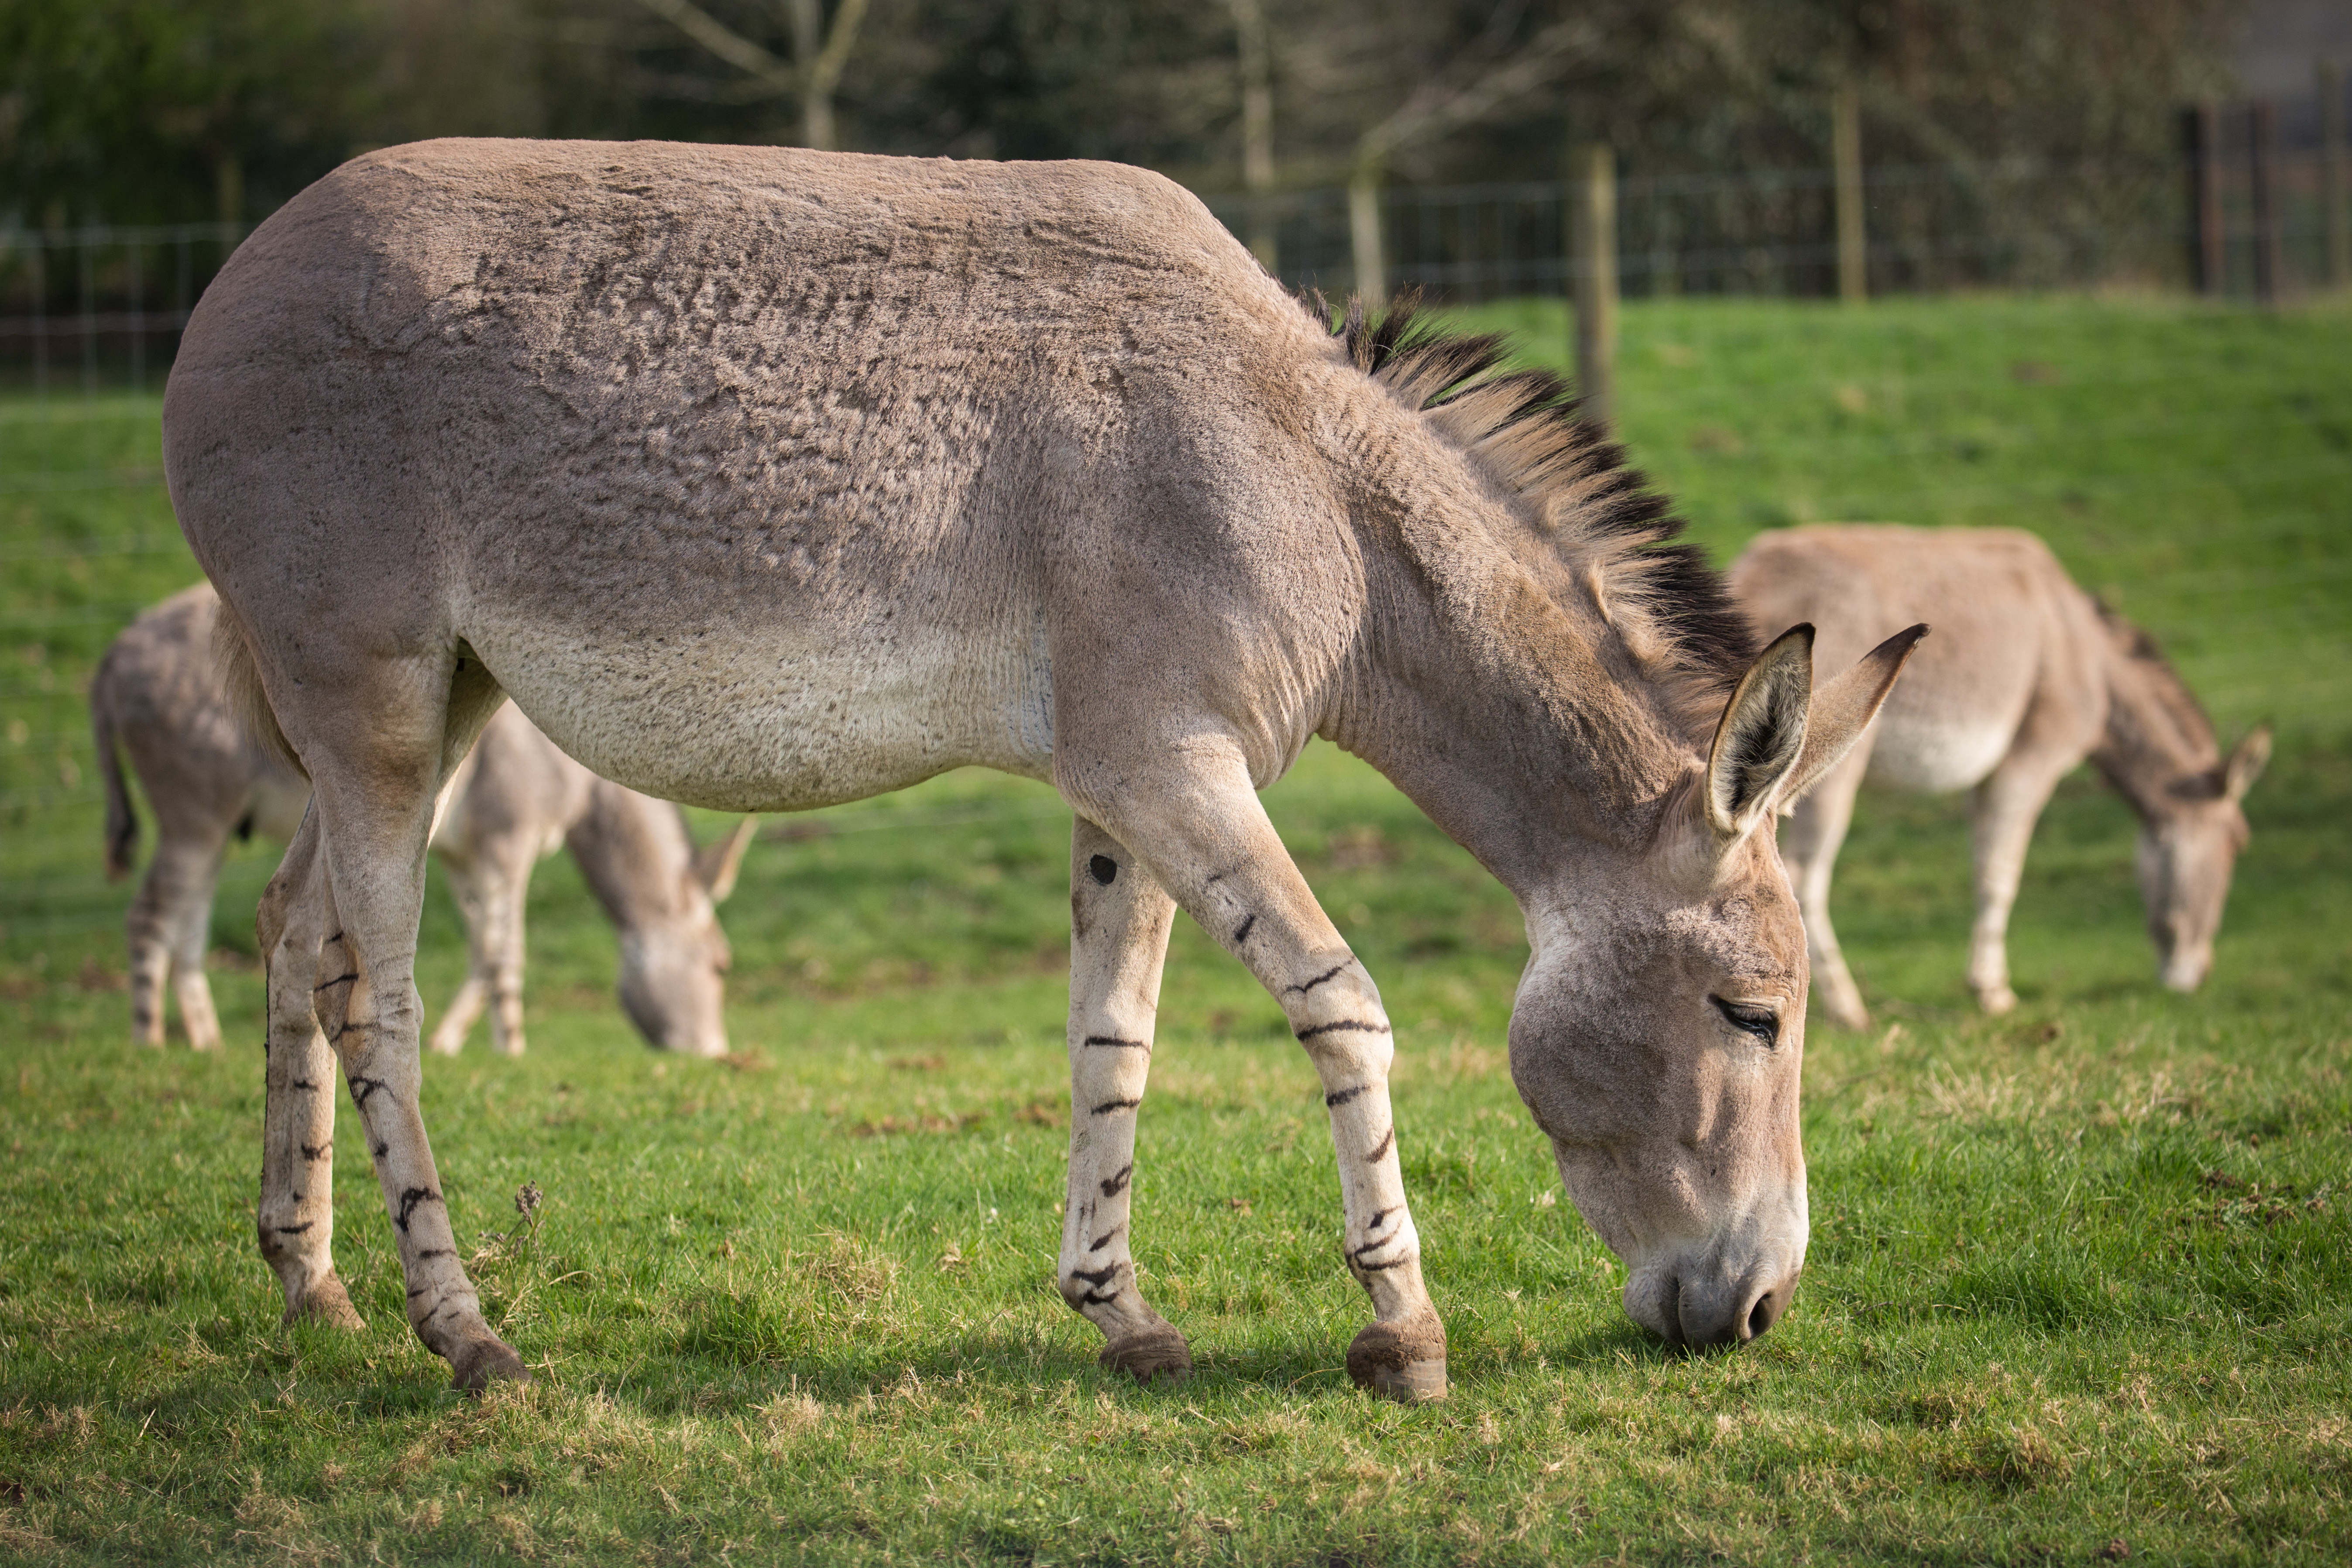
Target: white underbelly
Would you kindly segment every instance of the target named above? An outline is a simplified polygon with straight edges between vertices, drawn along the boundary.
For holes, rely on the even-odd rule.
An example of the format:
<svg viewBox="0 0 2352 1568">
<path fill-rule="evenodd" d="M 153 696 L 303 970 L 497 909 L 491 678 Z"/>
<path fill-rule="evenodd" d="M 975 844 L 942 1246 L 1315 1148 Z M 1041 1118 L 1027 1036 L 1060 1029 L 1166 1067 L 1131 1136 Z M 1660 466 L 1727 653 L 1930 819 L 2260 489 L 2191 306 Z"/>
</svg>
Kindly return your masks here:
<svg viewBox="0 0 2352 1568">
<path fill-rule="evenodd" d="M 1972 787 L 1986 777 L 2008 752 L 2015 738 L 2016 721 L 2005 719 L 1998 722 L 1937 722 L 1927 717 L 1887 712 L 1881 713 L 1865 777 L 1873 784 L 1927 793 L 1948 793 Z"/>
<path fill-rule="evenodd" d="M 951 767 L 978 764 L 1039 778 L 1050 777 L 1053 746 L 1051 672 L 1043 623 L 1024 628 L 978 633 L 935 626 L 826 645 L 787 627 L 660 634 L 635 642 L 584 638 L 546 627 L 469 628 L 474 647 L 521 710 L 565 752 L 596 773 L 656 797 L 728 811 L 788 811 L 853 800 L 907 785 Z"/>
</svg>

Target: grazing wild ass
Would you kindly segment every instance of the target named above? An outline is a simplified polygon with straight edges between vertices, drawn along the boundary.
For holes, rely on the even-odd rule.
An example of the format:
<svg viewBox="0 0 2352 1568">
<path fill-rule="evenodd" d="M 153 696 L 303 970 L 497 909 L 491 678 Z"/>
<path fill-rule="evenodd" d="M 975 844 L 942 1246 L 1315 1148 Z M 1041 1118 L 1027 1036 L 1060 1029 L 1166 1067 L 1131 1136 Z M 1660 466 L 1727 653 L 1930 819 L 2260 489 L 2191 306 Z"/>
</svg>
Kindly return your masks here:
<svg viewBox="0 0 2352 1568">
<path fill-rule="evenodd" d="M 2004 939 L 2032 827 L 2059 779 L 2087 757 L 2142 819 L 2137 869 L 2165 985 L 2193 991 L 2209 971 L 2235 858 L 2249 836 L 2240 803 L 2271 754 L 2269 729 L 2256 726 L 2225 759 L 2204 711 L 2145 633 L 2105 610 L 2074 583 L 2041 540 L 2020 531 L 1823 524 L 1761 534 L 1730 570 L 1734 592 L 1757 626 L 1820 617 L 1820 654 L 1832 661 L 1860 647 L 1852 626 L 1919 616 L 1937 628 L 1865 738 L 1796 807 L 1781 845 L 1801 902 L 1815 983 L 1834 1020 L 1858 1028 L 1869 1016 L 1840 952 L 1828 910 L 1832 871 L 1863 782 L 1937 793 L 1973 788 L 1975 922 L 1967 979 L 1982 1007 L 1997 1015 L 2013 1008 Z"/>
<path fill-rule="evenodd" d="M 535 861 L 566 844 L 620 933 L 619 992 L 625 1009 L 652 1045 L 702 1056 L 725 1055 L 722 978 L 730 955 L 712 907 L 730 890 L 753 819 L 729 838 L 697 851 L 677 808 L 602 780 L 564 755 L 518 710 L 500 710 L 458 769 L 432 840 L 467 921 L 470 973 L 431 1040 L 435 1050 L 454 1055 L 488 1005 L 498 1051 L 522 1053 L 523 906 Z M 107 869 L 111 879 L 130 872 L 138 831 L 120 760 L 127 752 L 156 816 L 156 850 L 128 915 L 133 1037 L 142 1045 L 163 1044 L 167 973 L 192 1047 L 207 1050 L 220 1044 L 218 1025 L 204 968 L 218 866 L 231 834 L 294 837 L 310 796 L 301 774 L 243 734 L 221 687 L 213 650 L 218 599 L 208 584 L 198 584 L 144 613 L 109 647 L 90 686 L 94 737 L 107 795 Z"/>
<path fill-rule="evenodd" d="M 1807 1244 L 1798 1100 L 1806 979 L 1802 930 L 1769 827 L 1780 802 L 1840 758 L 1892 684 L 1916 628 L 1816 691 L 1806 627 L 1751 658 L 1746 626 L 1706 570 L 1546 376 L 1500 372 L 1496 344 L 1353 321 L 1339 336 L 1282 290 L 1190 194 L 1150 173 L 1108 164 L 926 162 L 766 148 L 475 141 L 395 147 L 352 161 L 283 206 L 238 249 L 195 310 L 166 395 L 164 457 L 181 525 L 232 610 L 236 679 L 308 766 L 319 796 L 260 911 L 269 976 L 268 1141 L 258 1223 L 290 1312 L 352 1321 L 328 1248 L 329 1073 L 339 1057 L 394 1220 L 413 1327 L 469 1387 L 525 1370 L 480 1315 L 419 1116 L 415 929 L 434 798 L 502 698 L 594 770 L 672 798 L 763 812 L 855 799 L 972 763 L 1052 782 L 1072 808 L 1071 1143 L 1059 1288 L 1107 1336 L 1104 1363 L 1147 1378 L 1189 1369 L 1185 1339 L 1145 1300 L 1129 1250 L 1137 1132 L 1170 922 L 1185 909 L 1276 997 L 1324 1084 L 1344 1204 L 1343 1257 L 1375 1313 L 1347 1355 L 1357 1382 L 1407 1399 L 1444 1391 L 1444 1329 L 1424 1287 L 1388 1090 L 1391 1030 L 1371 978 L 1318 905 L 1257 800 L 1318 733 L 1370 761 L 1514 891 L 1533 944 L 1509 1035 L 1514 1075 L 1581 1211 L 1630 1267 L 1627 1310 L 1673 1342 L 1744 1341 L 1786 1308 Z"/>
</svg>

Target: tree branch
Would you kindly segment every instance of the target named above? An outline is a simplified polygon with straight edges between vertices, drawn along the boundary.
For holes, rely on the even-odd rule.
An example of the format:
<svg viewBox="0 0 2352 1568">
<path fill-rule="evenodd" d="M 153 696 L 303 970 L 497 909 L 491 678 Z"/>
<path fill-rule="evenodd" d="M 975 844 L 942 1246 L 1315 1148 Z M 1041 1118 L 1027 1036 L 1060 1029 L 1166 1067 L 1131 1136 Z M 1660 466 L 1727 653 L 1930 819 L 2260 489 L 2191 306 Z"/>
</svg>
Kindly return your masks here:
<svg viewBox="0 0 2352 1568">
<path fill-rule="evenodd" d="M 1515 98 L 1549 81 L 1575 57 L 1594 52 L 1602 41 L 1599 28 L 1581 18 L 1556 23 L 1537 35 L 1511 58 L 1465 81 L 1458 81 L 1459 72 L 1453 67 L 1417 89 L 1397 110 L 1362 133 L 1357 143 L 1355 161 L 1359 167 L 1377 165 L 1405 146 L 1476 122 Z"/>
<path fill-rule="evenodd" d="M 841 0 L 824 46 L 814 60 L 805 65 L 805 89 L 817 96 L 829 96 L 837 85 L 855 44 L 856 35 L 868 5 L 868 0 Z"/>
<path fill-rule="evenodd" d="M 784 90 L 795 90 L 801 80 L 791 66 L 759 45 L 737 34 L 688 0 L 639 0 L 645 7 L 676 26 L 696 42 L 725 62 Z M 848 0 L 863 10 L 860 0 Z"/>
</svg>

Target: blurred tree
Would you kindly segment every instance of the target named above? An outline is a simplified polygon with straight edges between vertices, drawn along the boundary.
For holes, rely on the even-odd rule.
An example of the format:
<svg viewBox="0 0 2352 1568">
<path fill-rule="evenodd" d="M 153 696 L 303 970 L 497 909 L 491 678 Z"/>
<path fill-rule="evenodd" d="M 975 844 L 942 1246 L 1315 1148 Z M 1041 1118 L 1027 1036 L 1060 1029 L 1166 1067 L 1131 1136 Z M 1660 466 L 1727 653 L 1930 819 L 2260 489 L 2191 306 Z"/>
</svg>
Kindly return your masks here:
<svg viewBox="0 0 2352 1568">
<path fill-rule="evenodd" d="M 2244 0 L 0 0 L 0 218 L 209 216 L 227 204 L 256 216 L 357 148 L 432 134 L 478 133 L 831 142 L 874 151 L 992 157 L 1105 157 L 1149 164 L 1206 190 L 1337 183 L 1369 166 L 1413 181 L 1557 177 L 1570 141 L 1609 140 L 1635 174 L 1826 163 L 1832 85 L 1854 82 L 1872 162 L 1982 163 L 2003 157 L 2169 157 L 2175 105 L 2226 88 L 2226 45 Z"/>
<path fill-rule="evenodd" d="M 0 8 L 0 212 L 31 222 L 207 217 L 268 210 L 348 150 L 352 126 L 370 117 L 377 87 L 371 51 L 376 20 L 360 0 L 219 0 L 202 5 L 165 0 L 5 0 Z"/>
<path fill-rule="evenodd" d="M 645 8 L 667 21 L 731 70 L 730 78 L 708 89 L 714 101 L 751 101 L 789 97 L 797 100 L 802 114 L 801 142 L 809 147 L 830 150 L 839 145 L 833 100 L 868 6 L 868 0 L 838 0 L 830 25 L 824 20 L 822 0 L 788 0 L 781 6 L 791 37 L 791 58 L 780 58 L 754 37 L 735 29 L 691 0 L 640 0 Z"/>
</svg>

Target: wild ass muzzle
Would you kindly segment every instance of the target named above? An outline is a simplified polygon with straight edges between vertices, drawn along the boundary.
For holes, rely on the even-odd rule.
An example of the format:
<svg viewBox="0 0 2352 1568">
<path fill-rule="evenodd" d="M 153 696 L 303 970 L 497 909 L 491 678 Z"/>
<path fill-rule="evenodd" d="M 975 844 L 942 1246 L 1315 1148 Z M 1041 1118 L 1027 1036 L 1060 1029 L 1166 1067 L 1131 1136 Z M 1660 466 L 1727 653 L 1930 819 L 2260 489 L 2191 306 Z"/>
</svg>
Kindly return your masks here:
<svg viewBox="0 0 2352 1568">
<path fill-rule="evenodd" d="M 1583 1214 L 1632 1266 L 1627 1309 L 1677 1342 L 1745 1340 L 1786 1309 L 1807 1239 L 1798 1098 L 1806 982 L 1802 927 L 1768 826 L 1780 804 L 1836 762 L 1885 698 L 1918 627 L 1815 693 L 1807 627 L 1757 656 L 1716 579 L 1548 376 L 1502 371 L 1497 343 L 1354 317 L 1339 334 L 1283 291 L 1193 197 L 1154 174 L 1112 165 L 899 160 L 767 148 L 446 141 L 369 153 L 297 196 L 238 249 L 193 317 L 166 395 L 165 460 L 181 523 L 243 630 L 252 679 L 318 785 L 317 804 L 264 902 L 273 1095 L 325 1139 L 328 1049 L 339 1056 L 394 1218 L 414 1328 L 469 1388 L 525 1370 L 481 1318 L 417 1110 L 416 908 L 435 796 L 503 697 L 586 766 L 654 795 L 735 810 L 788 810 L 858 798 L 971 763 L 1049 781 L 1072 808 L 1071 1150 L 1060 1289 L 1107 1337 L 1104 1363 L 1148 1379 L 1189 1370 L 1188 1345 L 1141 1293 L 1130 1249 L 1137 1135 L 1170 921 L 1183 908 L 1276 997 L 1324 1084 L 1345 1206 L 1341 1252 L 1374 1311 L 1347 1355 L 1358 1383 L 1408 1400 L 1445 1391 L 1445 1331 L 1424 1286 L 1387 1079 L 1393 1040 L 1377 990 L 1287 856 L 1256 798 L 1318 733 L 1372 763 L 1514 891 L 1533 944 L 1510 1035 L 1514 1074 Z M 290 1312 L 341 1294 L 323 1243 L 286 1280 Z"/>
<path fill-rule="evenodd" d="M 1967 980 L 1984 1011 L 1999 1015 L 2014 1008 L 2005 937 L 2033 826 L 2059 780 L 2087 757 L 2141 819 L 2137 869 L 2163 984 L 2186 993 L 2208 974 L 2234 863 L 2250 833 L 2240 803 L 2271 755 L 2270 730 L 2258 725 L 2224 758 L 2209 719 L 2149 637 L 2080 590 L 2038 537 L 2009 529 L 1917 529 L 1889 525 L 1819 525 L 1762 534 L 1731 568 L 1733 589 L 1758 626 L 1837 613 L 1843 625 L 1824 621 L 1823 651 L 1832 659 L 1860 645 L 1850 626 L 1884 618 L 1932 618 L 1938 631 L 1865 739 L 1796 807 L 1783 841 L 1802 907 L 1813 973 L 1832 1018 L 1851 1027 L 1867 1026 L 1868 1012 L 1841 952 L 1828 910 L 1832 873 L 1863 782 L 1936 794 L 1972 788 L 1976 915 Z"/>
<path fill-rule="evenodd" d="M 600 779 L 562 753 L 519 710 L 500 710 L 458 769 L 431 842 L 466 920 L 471 958 L 468 977 L 432 1037 L 435 1050 L 456 1053 L 487 1006 L 497 1051 L 523 1052 L 523 910 L 535 861 L 567 844 L 621 936 L 619 990 L 625 1007 L 651 1045 L 702 1056 L 726 1054 L 722 982 L 730 953 L 713 910 L 731 889 L 753 818 L 729 837 L 697 850 L 677 809 Z M 127 753 L 156 819 L 156 847 L 128 917 L 133 1039 L 146 1046 L 163 1045 L 167 977 L 191 1047 L 214 1049 L 221 1038 L 205 967 L 216 876 L 231 837 L 293 837 L 310 801 L 309 781 L 239 729 L 212 657 L 218 600 L 209 584 L 198 584 L 143 613 L 110 646 L 90 685 L 91 715 L 107 798 L 107 868 L 110 879 L 131 871 L 138 828 L 121 761 Z"/>
</svg>

